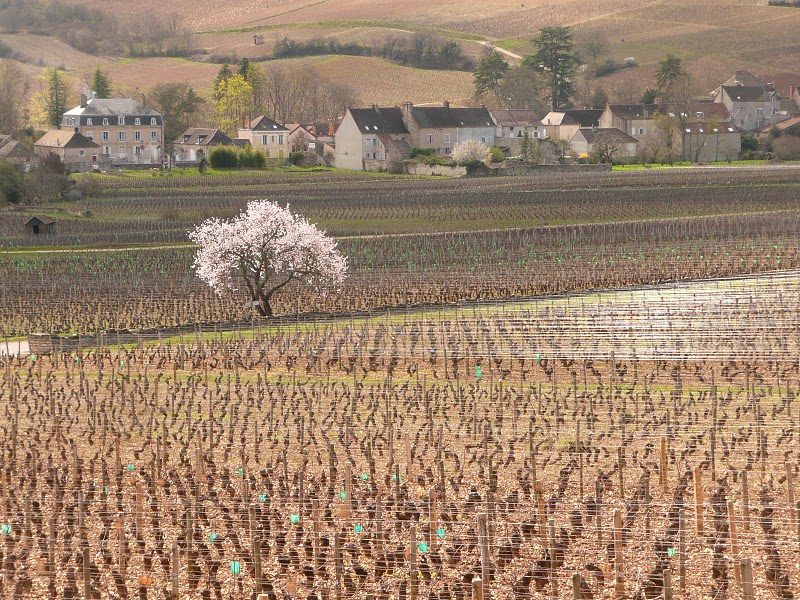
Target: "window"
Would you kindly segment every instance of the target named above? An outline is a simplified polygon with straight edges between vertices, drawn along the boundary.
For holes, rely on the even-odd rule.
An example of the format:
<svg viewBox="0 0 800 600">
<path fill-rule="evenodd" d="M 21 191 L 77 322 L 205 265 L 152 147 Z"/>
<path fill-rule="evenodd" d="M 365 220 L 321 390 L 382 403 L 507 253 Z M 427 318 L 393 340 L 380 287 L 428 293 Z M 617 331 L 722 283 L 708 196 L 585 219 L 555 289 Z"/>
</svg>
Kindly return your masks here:
<svg viewBox="0 0 800 600">
<path fill-rule="evenodd" d="M 450 143 L 450 134 L 444 134 L 444 142 L 446 143 Z M 512 130 L 513 132 L 513 127 Z"/>
<path fill-rule="evenodd" d="M 481 138 L 481 143 L 484 144 L 486 144 L 486 138 L 484 137 Z"/>
<path fill-rule="evenodd" d="M 103 153 L 107 155 L 109 155 L 111 154 L 111 150 L 110 146 L 104 146 L 103 149 Z"/>
<path fill-rule="evenodd" d="M 150 134 L 150 141 L 152 142 L 156 142 L 159 140 L 159 136 L 157 131 L 151 131 Z"/>
<path fill-rule="evenodd" d="M 776 110 L 775 108 L 771 108 L 771 112 L 770 113 L 771 115 L 775 115 L 777 111 Z"/>
<path fill-rule="evenodd" d="M 118 155 L 120 158 L 124 158 L 126 155 L 126 150 L 125 146 L 119 146 L 118 149 Z"/>
<path fill-rule="evenodd" d="M 756 115 L 759 116 L 763 116 L 764 112 L 764 109 L 762 108 L 757 108 L 756 111 Z"/>
<path fill-rule="evenodd" d="M 534 130 L 533 133 L 533 138 L 539 138 L 539 132 L 538 130 Z"/>
<path fill-rule="evenodd" d="M 281 134 L 279 135 L 278 136 L 278 144 L 283 144 L 283 135 Z"/>
<path fill-rule="evenodd" d="M 451 148 L 447 147 L 442 150 L 444 150 L 444 154 L 449 155 L 451 152 Z"/>
<path fill-rule="evenodd" d="M 106 131 L 103 131 L 102 134 L 102 140 L 105 141 L 109 141 L 110 139 L 110 132 Z"/>
<path fill-rule="evenodd" d="M 89 140 L 93 140 L 94 135 L 93 131 L 87 131 L 85 134 L 85 135 Z"/>
<path fill-rule="evenodd" d="M 90 116 L 90 118 L 87 118 L 86 125 L 89 126 L 93 125 L 93 120 Z"/>
<path fill-rule="evenodd" d="M 645 129 L 643 128 L 639 128 L 639 135 L 644 135 L 645 133 Z"/>
<path fill-rule="evenodd" d="M 140 153 L 140 147 L 135 145 L 134 150 L 135 155 L 139 155 Z"/>
<path fill-rule="evenodd" d="M 151 126 L 156 126 L 157 124 L 157 119 L 155 118 L 151 118 L 151 123 L 150 121 Z"/>
<path fill-rule="evenodd" d="M 134 133 L 134 137 L 135 141 L 139 142 L 143 140 L 142 139 L 141 131 L 135 131 Z M 185 142 L 188 140 L 184 139 L 184 143 Z M 187 137 L 189 136 L 185 136 L 183 137 Z"/>
<path fill-rule="evenodd" d="M 78 153 L 82 158 L 85 154 L 85 150 L 81 149 L 80 149 Z"/>
<path fill-rule="evenodd" d="M 109 124 L 109 120 L 106 118 L 104 118 L 102 123 L 103 125 L 107 125 Z"/>
<path fill-rule="evenodd" d="M 432 143 L 432 134 L 428 134 L 427 137 L 427 139 L 428 143 Z"/>
<path fill-rule="evenodd" d="M 271 143 L 275 143 L 275 136 L 273 135 L 270 136 L 270 141 Z"/>
<path fill-rule="evenodd" d="M 141 118 L 137 117 L 135 119 L 135 125 L 139 126 L 140 124 L 141 126 Z"/>
<path fill-rule="evenodd" d="M 262 145 L 267 145 L 268 143 L 268 136 L 266 135 L 262 135 Z"/>
<path fill-rule="evenodd" d="M 119 133 L 118 131 L 118 141 L 125 141 L 125 133 L 124 131 L 120 131 Z"/>
<path fill-rule="evenodd" d="M 119 116 L 118 119 L 118 125 L 124 126 L 125 124 L 125 117 L 123 116 Z"/>
</svg>

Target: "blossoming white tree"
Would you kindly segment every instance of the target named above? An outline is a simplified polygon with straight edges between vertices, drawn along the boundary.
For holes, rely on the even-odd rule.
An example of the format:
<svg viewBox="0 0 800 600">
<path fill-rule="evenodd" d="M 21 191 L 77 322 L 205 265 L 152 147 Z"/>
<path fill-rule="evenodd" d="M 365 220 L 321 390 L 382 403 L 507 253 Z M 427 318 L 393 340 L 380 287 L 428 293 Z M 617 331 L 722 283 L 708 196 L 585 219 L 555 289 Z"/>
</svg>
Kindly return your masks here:
<svg viewBox="0 0 800 600">
<path fill-rule="evenodd" d="M 461 165 L 466 165 L 478 163 L 488 164 L 491 157 L 491 152 L 488 146 L 475 140 L 466 140 L 455 145 L 452 152 L 452 159 L 457 163 Z"/>
<path fill-rule="evenodd" d="M 347 261 L 338 250 L 336 242 L 308 221 L 273 202 L 260 200 L 250 202 L 244 212 L 230 220 L 208 219 L 188 234 L 198 249 L 193 265 L 199 277 L 220 294 L 237 289 L 237 275 L 244 281 L 254 306 L 262 316 L 272 316 L 273 312 L 270 302 L 275 293 L 293 281 L 320 287 L 335 287 L 341 284 L 346 276 Z"/>
</svg>

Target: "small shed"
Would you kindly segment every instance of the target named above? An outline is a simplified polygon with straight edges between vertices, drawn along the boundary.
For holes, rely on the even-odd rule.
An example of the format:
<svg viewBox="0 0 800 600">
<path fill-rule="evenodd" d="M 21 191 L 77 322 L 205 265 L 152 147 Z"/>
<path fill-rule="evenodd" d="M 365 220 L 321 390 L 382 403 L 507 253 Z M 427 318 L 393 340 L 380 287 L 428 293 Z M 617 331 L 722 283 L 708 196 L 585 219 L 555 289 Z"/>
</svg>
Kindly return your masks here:
<svg viewBox="0 0 800 600">
<path fill-rule="evenodd" d="M 256 35 L 253 35 L 254 44 L 257 45 L 263 45 L 264 43 L 264 35 L 258 34 L 254 34 Z"/>
<path fill-rule="evenodd" d="M 31 235 L 50 234 L 55 233 L 55 220 L 46 216 L 38 215 L 30 218 L 23 226 L 26 231 Z"/>
</svg>

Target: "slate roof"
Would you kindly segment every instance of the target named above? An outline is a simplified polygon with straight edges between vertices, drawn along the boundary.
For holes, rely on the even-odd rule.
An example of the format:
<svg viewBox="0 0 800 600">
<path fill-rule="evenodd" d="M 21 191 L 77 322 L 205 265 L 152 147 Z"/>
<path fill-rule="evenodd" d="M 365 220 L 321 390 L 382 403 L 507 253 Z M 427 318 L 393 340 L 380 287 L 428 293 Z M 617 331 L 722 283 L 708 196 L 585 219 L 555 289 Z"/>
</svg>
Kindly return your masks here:
<svg viewBox="0 0 800 600">
<path fill-rule="evenodd" d="M 289 131 L 286 127 L 263 115 L 252 119 L 248 122 L 247 126 L 242 128 L 244 130 L 261 131 L 287 132 Z"/>
<path fill-rule="evenodd" d="M 77 131 L 68 130 L 52 129 L 46 133 L 34 144 L 35 146 L 57 148 L 99 148 L 100 146 Z"/>
<path fill-rule="evenodd" d="M 529 109 L 500 109 L 491 111 L 491 115 L 499 126 L 518 127 L 533 126 L 541 122 L 534 111 Z"/>
<path fill-rule="evenodd" d="M 182 144 L 207 146 L 216 145 L 233 145 L 233 140 L 219 129 L 209 128 L 189 128 L 172 143 L 182 145 Z M 202 137 L 202 142 L 198 139 Z"/>
<path fill-rule="evenodd" d="M 552 111 L 546 115 L 543 121 L 546 125 L 580 125 L 580 127 L 590 127 L 599 125 L 599 120 L 604 110 L 602 109 L 570 109 L 563 111 Z"/>
<path fill-rule="evenodd" d="M 654 113 L 659 110 L 658 104 L 613 104 L 608 106 L 613 114 L 625 120 L 635 120 L 652 119 Z"/>
<path fill-rule="evenodd" d="M 579 132 L 586 139 L 587 143 L 592 144 L 599 139 L 604 139 L 612 142 L 621 143 L 638 143 L 637 139 L 616 128 L 580 128 Z"/>
<path fill-rule="evenodd" d="M 353 109 L 348 109 L 361 133 L 390 134 L 407 134 L 409 133 L 403 121 L 403 115 L 401 109 L 397 107 L 386 108 L 376 107 L 371 108 Z"/>
<path fill-rule="evenodd" d="M 713 124 L 707 121 L 705 122 L 692 122 L 684 124 L 684 132 L 692 134 L 714 134 L 713 129 Z M 717 126 L 720 133 L 733 133 L 740 132 L 740 129 L 731 123 L 721 123 Z"/>
<path fill-rule="evenodd" d="M 388 149 L 390 148 L 400 154 L 406 154 L 410 155 L 412 152 L 412 148 L 406 140 L 395 140 L 388 134 L 379 134 L 378 137 L 384 146 L 384 147 Z"/>
<path fill-rule="evenodd" d="M 760 86 L 722 86 L 723 91 L 735 102 L 761 102 L 765 101 L 765 96 L 775 92 L 772 89 Z"/>
<path fill-rule="evenodd" d="M 737 70 L 731 78 L 722 84 L 724 86 L 742 86 L 763 87 L 764 82 L 750 72 L 745 70 Z"/>
<path fill-rule="evenodd" d="M 447 106 L 440 106 L 428 107 L 416 106 L 411 109 L 412 117 L 421 129 L 437 129 L 467 127 L 467 128 L 494 127 L 494 123 L 489 112 L 485 107 L 475 108 L 454 108 Z"/>
<path fill-rule="evenodd" d="M 687 105 L 669 104 L 665 104 L 660 110 L 661 113 L 667 115 L 677 115 L 681 112 L 687 112 L 689 120 L 694 119 L 707 119 L 716 118 L 721 121 L 730 121 L 731 117 L 730 113 L 723 103 L 707 102 L 694 102 Z"/>
<path fill-rule="evenodd" d="M 93 98 L 88 100 L 85 107 L 76 107 L 64 113 L 67 116 L 90 116 L 94 115 L 105 116 L 154 116 L 161 117 L 161 114 L 153 110 L 147 108 L 139 102 L 133 99 L 107 99 Z"/>
</svg>

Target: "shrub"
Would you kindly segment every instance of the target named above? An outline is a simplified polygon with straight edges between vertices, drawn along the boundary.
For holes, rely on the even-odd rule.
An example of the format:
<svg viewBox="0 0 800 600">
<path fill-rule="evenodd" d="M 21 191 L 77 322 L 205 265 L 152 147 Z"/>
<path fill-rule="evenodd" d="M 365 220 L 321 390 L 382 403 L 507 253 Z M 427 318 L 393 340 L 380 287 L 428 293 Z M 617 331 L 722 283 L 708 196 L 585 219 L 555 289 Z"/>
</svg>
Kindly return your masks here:
<svg viewBox="0 0 800 600">
<path fill-rule="evenodd" d="M 9 203 L 16 204 L 22 201 L 25 195 L 22 175 L 17 167 L 8 161 L 0 161 L 0 199 L 4 200 Z"/>
<path fill-rule="evenodd" d="M 264 168 L 266 164 L 266 157 L 263 151 L 259 149 L 255 149 L 250 146 L 246 146 L 238 151 L 238 166 L 245 168 Z"/>
<path fill-rule="evenodd" d="M 236 148 L 228 146 L 218 146 L 211 150 L 209 154 L 209 161 L 211 166 L 218 169 L 235 168 L 239 165 L 238 158 L 238 153 Z"/>
<path fill-rule="evenodd" d="M 89 174 L 84 174 L 77 177 L 76 182 L 76 188 L 82 192 L 85 197 L 90 198 L 97 198 L 101 196 L 104 188 L 102 184 L 97 177 Z"/>
<path fill-rule="evenodd" d="M 491 163 L 502 163 L 505 159 L 505 154 L 502 149 L 497 146 L 492 146 L 490 149 L 490 159 Z"/>
<path fill-rule="evenodd" d="M 800 160 L 800 137 L 792 136 L 782 136 L 772 142 L 774 156 L 781 160 L 792 161 L 796 161 Z"/>
<path fill-rule="evenodd" d="M 433 148 L 426 148 L 416 147 L 412 149 L 411 158 L 428 157 L 432 157 L 436 155 L 436 150 Z"/>
</svg>

